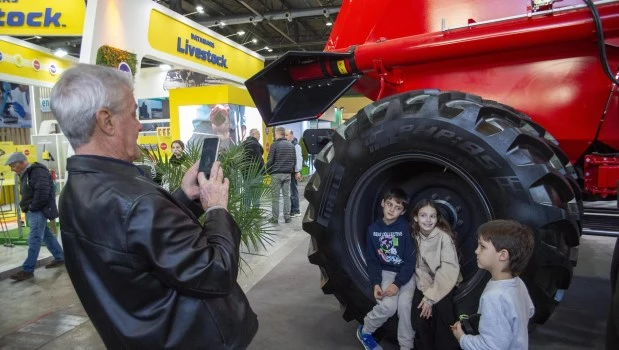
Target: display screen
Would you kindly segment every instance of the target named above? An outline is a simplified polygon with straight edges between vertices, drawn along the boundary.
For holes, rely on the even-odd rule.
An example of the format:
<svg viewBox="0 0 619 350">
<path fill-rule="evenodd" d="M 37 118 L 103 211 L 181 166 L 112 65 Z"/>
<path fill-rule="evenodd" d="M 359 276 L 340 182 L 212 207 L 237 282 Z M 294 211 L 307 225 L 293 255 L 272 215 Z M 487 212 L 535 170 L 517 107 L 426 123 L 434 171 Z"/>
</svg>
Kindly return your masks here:
<svg viewBox="0 0 619 350">
<path fill-rule="evenodd" d="M 203 139 L 202 151 L 201 154 L 199 168 L 199 172 L 203 172 L 208 179 L 209 177 L 212 166 L 217 157 L 219 146 L 220 139 L 217 137 L 209 137 Z"/>
</svg>

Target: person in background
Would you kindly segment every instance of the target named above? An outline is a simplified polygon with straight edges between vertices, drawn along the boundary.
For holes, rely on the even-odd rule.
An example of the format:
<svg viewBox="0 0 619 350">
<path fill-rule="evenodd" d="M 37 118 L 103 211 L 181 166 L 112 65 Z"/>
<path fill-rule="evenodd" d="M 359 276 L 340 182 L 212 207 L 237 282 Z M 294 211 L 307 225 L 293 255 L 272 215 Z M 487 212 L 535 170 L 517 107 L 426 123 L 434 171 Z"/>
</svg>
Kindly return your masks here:
<svg viewBox="0 0 619 350">
<path fill-rule="evenodd" d="M 296 165 L 296 159 L 294 147 L 285 137 L 285 129 L 282 127 L 276 127 L 274 134 L 274 141 L 269 150 L 266 167 L 267 171 L 271 176 L 272 196 L 272 216 L 271 223 L 277 224 L 279 216 L 279 205 L 280 191 L 283 196 L 283 202 L 285 223 L 291 223 L 290 212 L 290 179 Z"/>
<path fill-rule="evenodd" d="M 246 205 L 255 208 L 259 207 L 260 194 L 255 191 L 263 182 L 263 176 L 265 172 L 264 166 L 265 167 L 263 158 L 264 150 L 259 141 L 261 136 L 259 130 L 254 128 L 250 130 L 249 135 L 243 143 L 244 147 L 244 152 L 246 159 L 250 162 L 250 166 L 257 169 L 248 169 L 243 172 L 245 187 L 245 193 Z M 254 175 L 258 175 L 253 178 L 249 178 Z"/>
<path fill-rule="evenodd" d="M 298 185 L 297 181 L 301 181 L 301 172 L 303 161 L 301 147 L 298 143 L 297 139 L 295 138 L 292 130 L 288 129 L 285 134 L 286 139 L 294 145 L 295 149 L 296 163 L 294 171 L 291 175 L 290 189 L 291 197 L 291 208 L 290 217 L 297 217 L 301 215 L 300 210 L 299 198 Z"/>
<path fill-rule="evenodd" d="M 528 335 L 528 329 L 529 319 L 534 315 L 535 309 L 524 282 L 518 277 L 524 270 L 528 263 L 533 252 L 534 244 L 534 237 L 532 231 L 524 225 L 512 220 L 494 220 L 481 225 L 478 230 L 478 246 L 476 250 L 477 262 L 479 268 L 489 271 L 492 277 L 488 282 L 481 296 L 478 312 L 480 316 L 479 323 L 479 335 L 464 334 L 461 324 L 457 321 L 452 327 L 453 333 L 463 350 L 525 350 L 529 348 Z"/>
<path fill-rule="evenodd" d="M 33 277 L 42 241 L 55 259 L 44 267 L 49 268 L 61 266 L 65 263 L 63 250 L 47 225 L 47 219 L 52 220 L 58 217 L 52 178 L 48 168 L 37 162 L 29 164 L 25 155 L 20 152 L 14 152 L 4 164 L 10 166 L 11 170 L 20 176 L 20 192 L 21 196 L 20 207 L 25 214 L 30 227 L 28 238 L 28 254 L 21 270 L 9 277 L 14 280 L 22 281 Z"/>
<path fill-rule="evenodd" d="M 189 168 L 183 178 L 179 189 L 172 194 L 150 181 L 132 162 L 142 156 L 137 140 L 141 127 L 136 114 L 137 107 L 133 93 L 133 80 L 130 74 L 108 67 L 79 64 L 63 73 L 51 91 L 51 108 L 62 130 L 77 153 L 67 160 L 68 179 L 60 197 L 60 218 L 67 270 L 81 303 L 108 349 L 246 349 L 257 331 L 258 321 L 237 281 L 239 265 L 240 228 L 227 210 L 229 180 L 224 178 L 219 162 L 213 163 L 208 180 L 204 173 L 198 173 L 198 162 Z M 204 225 L 197 219 L 204 215 Z"/>
<path fill-rule="evenodd" d="M 187 157 L 184 152 L 185 148 L 185 147 L 184 143 L 180 140 L 174 140 L 171 145 L 172 155 L 169 160 L 170 164 L 177 166 L 181 165 L 187 158 Z"/>
</svg>

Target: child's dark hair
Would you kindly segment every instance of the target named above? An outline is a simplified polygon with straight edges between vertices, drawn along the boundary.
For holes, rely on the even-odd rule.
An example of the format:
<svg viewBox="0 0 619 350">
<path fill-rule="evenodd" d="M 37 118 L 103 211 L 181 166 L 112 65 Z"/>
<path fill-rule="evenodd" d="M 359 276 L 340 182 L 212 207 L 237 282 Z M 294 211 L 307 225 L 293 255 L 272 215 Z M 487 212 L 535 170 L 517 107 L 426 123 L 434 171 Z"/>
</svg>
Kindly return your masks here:
<svg viewBox="0 0 619 350">
<path fill-rule="evenodd" d="M 391 199 L 395 200 L 399 205 L 402 205 L 404 211 L 405 210 L 406 210 L 409 204 L 409 198 L 407 194 L 400 188 L 392 188 L 392 189 L 386 192 L 383 197 L 383 201 L 385 201 Z"/>
<path fill-rule="evenodd" d="M 176 143 L 184 150 L 185 150 L 185 144 L 180 140 L 175 140 L 170 144 L 173 145 Z"/>
<path fill-rule="evenodd" d="M 451 238 L 454 243 L 456 242 L 455 235 L 450 225 L 445 218 L 443 218 L 434 201 L 429 199 L 422 199 L 416 203 L 411 212 L 410 220 L 412 227 L 412 232 L 413 236 L 419 235 L 421 231 L 419 225 L 415 220 L 415 218 L 423 207 L 429 206 L 435 209 L 437 213 L 437 222 L 436 226 L 440 229 L 448 234 Z"/>
<path fill-rule="evenodd" d="M 518 276 L 524 271 L 532 255 L 534 246 L 534 236 L 532 230 L 525 225 L 513 220 L 494 220 L 483 224 L 478 228 L 477 235 L 478 239 L 482 239 L 492 243 L 496 250 L 498 252 L 504 249 L 509 252 L 509 269 L 513 276 Z"/>
</svg>

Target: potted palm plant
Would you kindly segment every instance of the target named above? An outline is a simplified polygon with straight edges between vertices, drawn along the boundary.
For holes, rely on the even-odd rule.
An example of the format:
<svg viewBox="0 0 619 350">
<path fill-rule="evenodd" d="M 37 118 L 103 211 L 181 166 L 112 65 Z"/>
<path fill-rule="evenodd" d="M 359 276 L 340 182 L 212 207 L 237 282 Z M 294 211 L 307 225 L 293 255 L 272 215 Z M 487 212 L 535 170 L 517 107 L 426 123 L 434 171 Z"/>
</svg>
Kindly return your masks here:
<svg viewBox="0 0 619 350">
<path fill-rule="evenodd" d="M 262 203 L 261 199 L 270 198 L 271 190 L 262 180 L 263 176 L 263 169 L 260 169 L 259 164 L 246 155 L 244 144 L 240 143 L 220 150 L 218 155 L 224 174 L 229 180 L 229 191 L 228 210 L 239 226 L 242 234 L 241 236 L 242 250 L 246 253 L 258 251 L 265 248 L 273 242 L 272 231 L 273 226 L 268 222 L 269 212 L 262 204 L 256 206 L 250 203 Z M 154 169 L 153 176 L 164 188 L 171 192 L 180 187 L 181 181 L 188 168 L 200 159 L 200 144 L 189 143 L 185 149 L 185 156 L 178 164 L 171 164 L 166 153 L 157 148 L 150 148 L 142 147 L 144 157 L 142 162 Z M 199 220 L 203 222 L 204 216 Z"/>
</svg>

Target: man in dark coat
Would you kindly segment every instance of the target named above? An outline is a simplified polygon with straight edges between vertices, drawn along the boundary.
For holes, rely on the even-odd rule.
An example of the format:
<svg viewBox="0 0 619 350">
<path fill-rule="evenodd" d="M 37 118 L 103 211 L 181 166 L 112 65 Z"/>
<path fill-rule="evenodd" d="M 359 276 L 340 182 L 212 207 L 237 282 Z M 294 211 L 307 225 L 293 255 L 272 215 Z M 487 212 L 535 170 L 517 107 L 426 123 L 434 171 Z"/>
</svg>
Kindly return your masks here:
<svg viewBox="0 0 619 350">
<path fill-rule="evenodd" d="M 21 270 L 10 276 L 12 280 L 22 281 L 33 277 L 42 241 L 55 259 L 45 267 L 48 268 L 56 267 L 64 265 L 64 252 L 48 226 L 47 221 L 58 217 L 52 178 L 48 168 L 41 164 L 36 162 L 29 164 L 25 155 L 20 152 L 14 152 L 4 164 L 10 166 L 11 170 L 20 175 L 20 192 L 21 196 L 20 207 L 25 214 L 30 227 L 28 238 L 28 254 Z"/>
<path fill-rule="evenodd" d="M 171 194 L 146 178 L 132 162 L 142 156 L 136 140 L 142 126 L 137 119 L 132 76 L 108 67 L 81 64 L 64 72 L 52 90 L 51 99 L 52 110 L 76 154 L 67 161 L 68 178 L 60 199 L 60 218 L 63 244 L 66 251 L 66 267 L 81 303 L 108 349 L 245 349 L 257 332 L 258 320 L 237 281 L 241 231 L 227 210 L 229 182 L 224 176 L 219 162 L 215 162 L 207 179 L 204 173 L 198 173 L 198 163 L 194 164 L 185 175 L 178 190 Z M 197 219 L 206 212 L 203 226 Z"/>
<path fill-rule="evenodd" d="M 274 141 L 269 150 L 266 167 L 268 172 L 271 176 L 272 200 L 272 217 L 270 222 L 274 224 L 278 224 L 279 212 L 279 204 L 280 192 L 282 192 L 285 224 L 291 222 L 290 212 L 291 208 L 290 193 L 290 176 L 294 171 L 296 164 L 296 159 L 294 145 L 285 139 L 285 129 L 282 127 L 276 127 L 274 134 Z"/>
<path fill-rule="evenodd" d="M 245 186 L 244 186 L 246 205 L 251 206 L 255 208 L 259 207 L 260 195 L 261 191 L 260 188 L 263 183 L 263 176 L 265 172 L 263 155 L 265 151 L 259 141 L 261 136 L 260 132 L 256 129 L 251 129 L 249 135 L 243 143 L 244 147 L 245 157 L 249 163 L 249 167 L 243 171 L 244 180 Z"/>
</svg>

